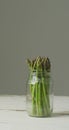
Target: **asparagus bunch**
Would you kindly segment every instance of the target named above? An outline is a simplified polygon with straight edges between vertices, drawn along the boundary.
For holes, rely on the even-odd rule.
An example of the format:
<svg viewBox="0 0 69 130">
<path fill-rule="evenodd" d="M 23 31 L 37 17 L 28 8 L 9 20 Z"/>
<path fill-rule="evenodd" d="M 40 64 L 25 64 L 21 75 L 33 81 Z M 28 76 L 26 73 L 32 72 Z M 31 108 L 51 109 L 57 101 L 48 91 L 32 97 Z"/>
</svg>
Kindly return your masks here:
<svg viewBox="0 0 69 130">
<path fill-rule="evenodd" d="M 48 57 L 47 58 L 45 57 L 40 57 L 40 56 L 32 60 L 27 59 L 27 62 L 31 71 L 30 78 L 31 83 L 29 84 L 30 90 L 32 101 L 32 111 L 31 116 L 50 116 L 50 103 L 49 96 L 50 80 L 50 76 L 51 66 L 50 61 Z M 34 83 L 32 82 L 33 78 L 33 75 L 36 80 L 35 79 Z M 34 73 L 34 75 L 31 74 Z"/>
<path fill-rule="evenodd" d="M 38 69 L 43 71 L 46 70 L 48 72 L 50 72 L 51 66 L 50 61 L 48 57 L 46 58 L 47 57 L 42 57 L 38 56 L 36 59 L 32 60 L 27 59 L 27 63 L 28 63 L 30 69 L 33 70 L 33 71 Z"/>
</svg>

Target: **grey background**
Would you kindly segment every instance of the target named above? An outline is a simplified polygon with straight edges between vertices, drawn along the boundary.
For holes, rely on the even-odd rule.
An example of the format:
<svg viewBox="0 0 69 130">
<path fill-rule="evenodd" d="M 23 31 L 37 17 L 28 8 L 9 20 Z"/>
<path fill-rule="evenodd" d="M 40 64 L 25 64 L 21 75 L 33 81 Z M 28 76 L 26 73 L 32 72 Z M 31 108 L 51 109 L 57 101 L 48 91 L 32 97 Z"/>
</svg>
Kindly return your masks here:
<svg viewBox="0 0 69 130">
<path fill-rule="evenodd" d="M 29 58 L 35 57 L 39 55 L 44 56 L 49 56 L 51 60 L 52 64 L 52 73 L 54 81 L 54 91 L 55 95 L 69 95 L 69 0 L 0 0 L 0 94 L 25 94 L 26 92 L 26 81 L 28 74 L 28 68 L 26 64 L 26 59 Z"/>
</svg>

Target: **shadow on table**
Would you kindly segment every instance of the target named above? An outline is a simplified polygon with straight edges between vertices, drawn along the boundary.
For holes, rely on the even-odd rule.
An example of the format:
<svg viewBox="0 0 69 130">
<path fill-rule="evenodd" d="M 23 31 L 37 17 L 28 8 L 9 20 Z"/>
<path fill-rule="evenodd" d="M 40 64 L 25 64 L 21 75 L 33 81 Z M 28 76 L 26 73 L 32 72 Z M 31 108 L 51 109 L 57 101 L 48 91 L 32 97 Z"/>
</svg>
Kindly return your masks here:
<svg viewBox="0 0 69 130">
<path fill-rule="evenodd" d="M 54 112 L 52 115 L 52 117 L 56 117 L 65 116 L 69 116 L 69 111 L 64 111 L 60 112 Z"/>
</svg>

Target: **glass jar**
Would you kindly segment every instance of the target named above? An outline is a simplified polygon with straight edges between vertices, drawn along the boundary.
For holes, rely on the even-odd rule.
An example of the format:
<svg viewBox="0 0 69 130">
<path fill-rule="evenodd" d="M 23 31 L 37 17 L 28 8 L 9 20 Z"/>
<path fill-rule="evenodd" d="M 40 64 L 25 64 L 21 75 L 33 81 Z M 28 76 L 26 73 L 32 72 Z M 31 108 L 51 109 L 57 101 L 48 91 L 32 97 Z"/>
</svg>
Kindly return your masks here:
<svg viewBox="0 0 69 130">
<path fill-rule="evenodd" d="M 36 117 L 50 117 L 52 113 L 53 109 L 53 83 L 52 79 L 51 74 L 50 72 L 46 72 L 45 70 L 45 72 L 34 70 L 36 71 L 30 71 L 30 73 L 28 79 L 27 85 L 26 98 L 26 102 L 28 115 Z"/>
</svg>

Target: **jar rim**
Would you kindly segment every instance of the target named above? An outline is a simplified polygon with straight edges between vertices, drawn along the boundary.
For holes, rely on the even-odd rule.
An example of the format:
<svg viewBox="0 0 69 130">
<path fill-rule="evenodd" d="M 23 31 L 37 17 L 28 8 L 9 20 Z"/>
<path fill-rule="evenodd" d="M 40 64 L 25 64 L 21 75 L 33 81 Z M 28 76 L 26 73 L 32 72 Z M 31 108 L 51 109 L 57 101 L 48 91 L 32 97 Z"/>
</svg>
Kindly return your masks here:
<svg viewBox="0 0 69 130">
<path fill-rule="evenodd" d="M 30 72 L 38 72 L 47 73 L 51 73 L 51 71 L 42 70 L 38 70 L 36 69 L 34 70 L 30 70 Z"/>
</svg>

